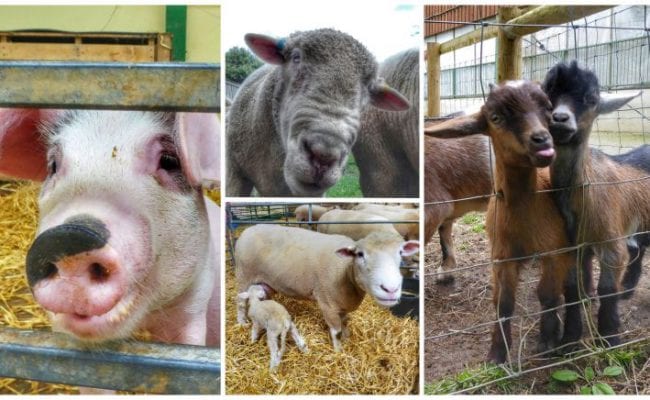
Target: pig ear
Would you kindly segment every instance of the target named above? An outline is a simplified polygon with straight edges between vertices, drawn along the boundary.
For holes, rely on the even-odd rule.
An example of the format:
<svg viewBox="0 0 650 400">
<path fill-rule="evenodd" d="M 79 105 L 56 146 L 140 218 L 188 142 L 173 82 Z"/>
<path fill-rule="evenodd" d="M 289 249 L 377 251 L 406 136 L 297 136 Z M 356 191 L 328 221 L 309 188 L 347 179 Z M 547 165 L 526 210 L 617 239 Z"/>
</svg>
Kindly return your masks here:
<svg viewBox="0 0 650 400">
<path fill-rule="evenodd" d="M 598 114 L 604 114 L 612 112 L 617 110 L 621 107 L 629 102 L 636 97 L 643 93 L 640 91 L 632 95 L 623 95 L 617 94 L 601 93 L 599 102 L 598 107 Z"/>
<path fill-rule="evenodd" d="M 374 106 L 381 109 L 391 111 L 403 111 L 410 108 L 410 103 L 400 92 L 384 83 L 382 79 L 379 79 L 370 89 L 370 103 Z"/>
<path fill-rule="evenodd" d="M 39 181 L 44 180 L 47 174 L 47 152 L 46 145 L 42 139 L 39 129 L 40 124 L 55 118 L 58 111 L 34 109 L 0 109 L 0 176 L 6 176 L 21 179 L 26 179 Z"/>
<path fill-rule="evenodd" d="M 434 125 L 425 126 L 424 132 L 426 136 L 430 136 L 438 138 L 455 138 L 473 135 L 476 134 L 487 134 L 487 124 L 481 112 L 468 116 L 458 117 L 441 122 Z"/>
<path fill-rule="evenodd" d="M 253 52 L 256 55 L 264 61 L 268 63 L 278 65 L 284 63 L 284 56 L 282 55 L 282 51 L 285 45 L 286 41 L 285 39 L 277 39 L 265 35 L 249 33 L 245 35 L 245 41 L 247 45 Z"/>
<path fill-rule="evenodd" d="M 179 155 L 182 167 L 190 183 L 194 187 L 202 186 L 209 188 L 219 187 L 220 179 L 220 128 L 218 119 L 215 114 L 199 113 L 176 113 L 176 126 L 178 137 Z"/>
<path fill-rule="evenodd" d="M 351 246 L 342 248 L 336 250 L 336 254 L 341 258 L 354 257 L 356 256 L 356 247 L 354 246 Z"/>
<path fill-rule="evenodd" d="M 413 255 L 419 252 L 419 241 L 415 240 L 411 240 L 402 244 L 401 248 L 400 249 L 400 255 L 405 257 Z"/>
</svg>

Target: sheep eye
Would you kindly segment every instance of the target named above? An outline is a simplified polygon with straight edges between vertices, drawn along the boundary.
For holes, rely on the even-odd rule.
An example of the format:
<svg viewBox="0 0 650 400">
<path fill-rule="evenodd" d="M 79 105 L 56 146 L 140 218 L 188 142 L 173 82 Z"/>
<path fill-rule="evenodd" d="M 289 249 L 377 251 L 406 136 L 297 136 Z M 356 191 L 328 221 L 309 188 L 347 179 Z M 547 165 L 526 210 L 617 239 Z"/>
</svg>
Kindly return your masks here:
<svg viewBox="0 0 650 400">
<path fill-rule="evenodd" d="M 363 251 L 358 251 L 356 255 L 356 256 L 360 258 L 364 258 L 365 255 Z"/>
<path fill-rule="evenodd" d="M 300 53 L 296 52 L 294 52 L 291 57 L 292 62 L 295 64 L 299 64 L 301 61 L 301 57 Z"/>
<path fill-rule="evenodd" d="M 496 113 L 494 113 L 490 115 L 490 121 L 495 124 L 499 124 L 501 121 L 501 116 Z"/>
<path fill-rule="evenodd" d="M 162 153 L 160 157 L 159 164 L 159 168 L 165 170 L 169 172 L 176 171 L 180 170 L 180 162 L 177 156 L 167 153 Z"/>
<path fill-rule="evenodd" d="M 57 164 L 55 160 L 54 160 L 50 162 L 49 167 L 49 171 L 50 175 L 52 175 L 56 174 L 57 170 Z"/>
</svg>

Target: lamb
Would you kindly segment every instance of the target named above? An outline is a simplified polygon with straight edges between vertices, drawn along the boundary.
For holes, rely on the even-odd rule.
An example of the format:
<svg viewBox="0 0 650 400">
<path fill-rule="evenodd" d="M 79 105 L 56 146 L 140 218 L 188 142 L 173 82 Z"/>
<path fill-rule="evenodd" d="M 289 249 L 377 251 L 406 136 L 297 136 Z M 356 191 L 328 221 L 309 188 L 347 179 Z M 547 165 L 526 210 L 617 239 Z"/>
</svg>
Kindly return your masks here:
<svg viewBox="0 0 650 400">
<path fill-rule="evenodd" d="M 598 80 L 594 72 L 580 68 L 575 60 L 570 64 L 558 64 L 549 71 L 542 86 L 553 105 L 551 132 L 557 145 L 557 160 L 551 168 L 552 187 L 566 189 L 557 191 L 553 197 L 565 220 L 568 238 L 571 244 L 594 243 L 582 256 L 588 261 L 594 252 L 601 261 L 601 270 L 598 288 L 600 306 L 598 313 L 598 330 L 606 345 L 620 344 L 618 306 L 621 278 L 630 260 L 628 243 L 632 243 L 631 249 L 638 246 L 633 239 L 627 240 L 629 233 L 644 232 L 650 228 L 650 204 L 648 198 L 650 183 L 645 178 L 649 172 L 643 168 L 643 149 L 617 160 L 588 145 L 592 124 L 598 115 L 614 111 L 637 96 L 618 96 L 610 98 L 600 96 Z M 639 280 L 641 265 L 640 258 L 629 267 L 623 280 L 627 289 L 632 289 Z M 626 182 L 621 184 L 589 185 L 595 182 Z M 642 245 L 647 244 L 647 237 L 643 235 L 638 238 Z"/>
<path fill-rule="evenodd" d="M 425 165 L 424 189 L 425 203 L 425 216 L 424 237 L 425 243 L 429 242 L 437 230 L 439 233 L 442 256 L 442 261 L 436 272 L 436 284 L 451 284 L 454 278 L 450 271 L 456 268 L 456 263 L 452 233 L 453 224 L 456 219 L 471 211 L 485 211 L 492 191 L 492 185 L 489 142 L 486 136 L 472 136 L 455 139 L 442 139 L 426 136 L 424 161 Z"/>
<path fill-rule="evenodd" d="M 355 210 L 330 210 L 321 217 L 320 222 L 353 222 L 357 221 L 362 222 L 376 222 L 383 221 L 386 223 L 356 224 L 357 223 L 331 224 L 319 224 L 317 230 L 319 232 L 329 234 L 337 234 L 347 236 L 354 240 L 359 240 L 365 237 L 372 232 L 386 232 L 398 236 L 402 236 L 393 226 L 387 218 L 369 213 Z"/>
<path fill-rule="evenodd" d="M 419 238 L 419 213 L 417 209 L 407 209 L 400 206 L 394 206 L 365 203 L 360 203 L 352 209 L 358 210 L 384 217 L 391 221 L 415 221 L 417 222 L 403 223 L 394 223 L 394 229 L 407 240 L 414 240 Z"/>
<path fill-rule="evenodd" d="M 286 336 L 289 331 L 293 339 L 301 352 L 306 353 L 308 349 L 304 340 L 299 333 L 286 308 L 279 303 L 273 300 L 265 300 L 266 294 L 264 287 L 257 285 L 251 285 L 247 291 L 238 294 L 238 300 L 244 301 L 248 300 L 249 305 L 248 310 L 248 316 L 252 321 L 252 329 L 251 334 L 252 344 L 258 340 L 262 330 L 266 330 L 267 336 L 267 343 L 270 353 L 270 369 L 274 370 L 279 364 L 285 351 L 286 345 Z"/>
<path fill-rule="evenodd" d="M 410 104 L 401 94 L 377 78 L 377 64 L 374 57 L 362 44 L 347 34 L 331 29 L 318 29 L 294 33 L 287 38 L 278 39 L 256 34 L 247 34 L 245 40 L 252 51 L 264 61 L 270 64 L 260 68 L 248 77 L 241 86 L 227 115 L 227 172 L 226 191 L 229 196 L 250 196 L 254 187 L 261 196 L 292 196 L 315 197 L 320 196 L 338 181 L 346 165 L 348 156 L 358 136 L 362 108 L 367 103 L 379 108 L 398 111 L 408 109 Z"/>
<path fill-rule="evenodd" d="M 552 139 L 548 129 L 551 105 L 538 84 L 524 81 L 514 81 L 492 88 L 480 112 L 471 116 L 457 118 L 425 129 L 425 134 L 440 137 L 458 137 L 479 134 L 487 134 L 493 139 L 495 159 L 495 187 L 497 195 L 490 199 L 487 212 L 486 228 L 491 242 L 492 269 L 494 282 L 493 299 L 499 320 L 494 327 L 488 360 L 501 363 L 506 361 L 511 340 L 510 318 L 514 311 L 516 291 L 520 269 L 524 263 L 522 258 L 535 256 L 541 264 L 541 277 L 537 290 L 538 297 L 543 310 L 540 322 L 539 351 L 546 351 L 555 347 L 559 336 L 560 325 L 555 308 L 559 305 L 566 278 L 575 266 L 573 252 L 550 252 L 568 246 L 563 221 L 549 192 L 535 193 L 540 190 L 550 188 L 548 168 L 555 156 Z M 581 328 L 580 309 L 578 305 L 566 305 L 565 334 Z"/>
<path fill-rule="evenodd" d="M 252 226 L 244 231 L 235 245 L 235 272 L 237 284 L 240 290 L 254 284 L 268 285 L 270 291 L 279 292 L 287 296 L 316 301 L 328 326 L 335 351 L 341 351 L 341 340 L 349 335 L 347 327 L 349 313 L 357 309 L 367 292 L 381 307 L 391 307 L 400 300 L 402 279 L 399 269 L 401 257 L 415 254 L 419 249 L 419 243 L 415 241 L 404 242 L 400 237 L 382 232 L 375 232 L 356 242 L 345 236 L 324 234 L 304 229 L 264 224 Z M 244 318 L 239 309 L 237 314 L 240 321 Z"/>
<path fill-rule="evenodd" d="M 359 136 L 353 148 L 354 157 L 359 168 L 361 189 L 365 197 L 419 197 L 419 135 L 418 131 L 419 111 L 419 49 L 411 49 L 392 56 L 380 64 L 379 75 L 385 79 L 387 83 L 404 94 L 411 104 L 410 109 L 399 112 L 392 112 L 370 107 L 362 115 Z"/>
</svg>

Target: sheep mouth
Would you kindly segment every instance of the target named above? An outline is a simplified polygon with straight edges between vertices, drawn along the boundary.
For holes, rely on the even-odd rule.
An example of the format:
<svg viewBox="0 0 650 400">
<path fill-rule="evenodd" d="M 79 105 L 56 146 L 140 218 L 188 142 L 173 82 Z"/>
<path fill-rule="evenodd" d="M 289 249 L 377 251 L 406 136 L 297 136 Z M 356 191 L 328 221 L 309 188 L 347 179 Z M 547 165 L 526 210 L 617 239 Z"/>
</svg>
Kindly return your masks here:
<svg viewBox="0 0 650 400">
<path fill-rule="evenodd" d="M 375 301 L 381 306 L 386 307 L 391 307 L 399 303 L 400 297 L 392 298 L 385 298 L 375 297 Z"/>
</svg>

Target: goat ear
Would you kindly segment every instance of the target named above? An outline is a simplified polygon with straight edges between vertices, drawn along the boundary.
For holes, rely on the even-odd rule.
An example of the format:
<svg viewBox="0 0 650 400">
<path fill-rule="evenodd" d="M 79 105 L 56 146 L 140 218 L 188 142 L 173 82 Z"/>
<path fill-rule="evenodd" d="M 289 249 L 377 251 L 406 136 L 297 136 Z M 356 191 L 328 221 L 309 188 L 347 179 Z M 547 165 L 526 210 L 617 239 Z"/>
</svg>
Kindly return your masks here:
<svg viewBox="0 0 650 400">
<path fill-rule="evenodd" d="M 356 247 L 354 246 L 348 246 L 350 247 L 341 248 L 337 250 L 336 249 L 336 253 L 340 258 L 355 257 L 356 255 Z"/>
<path fill-rule="evenodd" d="M 244 38 L 247 45 L 253 52 L 256 55 L 264 61 L 270 64 L 278 65 L 284 63 L 285 60 L 282 51 L 285 45 L 286 41 L 285 39 L 278 39 L 268 36 L 259 34 L 247 33 Z"/>
<path fill-rule="evenodd" d="M 440 138 L 455 138 L 468 136 L 476 134 L 487 134 L 487 124 L 481 112 L 471 115 L 454 118 L 434 125 L 426 126 L 424 130 L 425 135 Z"/>
<path fill-rule="evenodd" d="M 370 101 L 372 105 L 383 110 L 394 111 L 402 111 L 410 109 L 410 102 L 397 90 L 389 86 L 381 79 L 370 87 Z"/>
<path fill-rule="evenodd" d="M 401 248 L 400 249 L 400 255 L 404 257 L 407 257 L 415 254 L 419 252 L 419 241 L 415 240 L 411 240 L 402 244 Z"/>
<path fill-rule="evenodd" d="M 47 154 L 46 144 L 41 136 L 39 126 L 43 123 L 54 120 L 61 111 L 38 109 L 0 109 L 0 176 L 39 181 L 44 180 L 47 174 Z"/>
<path fill-rule="evenodd" d="M 220 150 L 220 128 L 218 119 L 215 114 L 199 113 L 177 113 L 175 122 L 178 138 L 179 155 L 182 167 L 191 185 L 195 187 L 202 186 L 208 188 L 218 187 L 220 182 L 220 160 L 219 156 Z"/>
<path fill-rule="evenodd" d="M 612 112 L 617 110 L 621 107 L 629 102 L 637 96 L 641 95 L 641 91 L 632 95 L 611 94 L 607 93 L 601 93 L 600 97 L 600 101 L 598 105 L 598 114 L 604 114 Z"/>
</svg>

